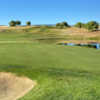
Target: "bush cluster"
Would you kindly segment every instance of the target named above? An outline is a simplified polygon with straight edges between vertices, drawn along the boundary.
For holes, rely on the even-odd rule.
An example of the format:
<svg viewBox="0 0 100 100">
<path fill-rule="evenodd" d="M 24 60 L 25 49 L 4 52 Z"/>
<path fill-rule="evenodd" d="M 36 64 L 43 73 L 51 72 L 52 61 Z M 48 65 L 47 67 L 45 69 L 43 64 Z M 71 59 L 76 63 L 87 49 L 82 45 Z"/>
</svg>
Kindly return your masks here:
<svg viewBox="0 0 100 100">
<path fill-rule="evenodd" d="M 99 24 L 95 21 L 90 21 L 92 22 L 89 22 L 86 24 L 86 28 L 91 31 L 95 31 L 98 30 L 99 26 Z"/>
<path fill-rule="evenodd" d="M 13 20 L 9 22 L 9 26 L 13 27 L 16 26 L 20 26 L 21 25 L 21 21 L 15 21 Z M 31 26 L 31 22 L 29 21 L 27 21 L 26 24 L 27 26 Z"/>
<path fill-rule="evenodd" d="M 31 22 L 29 21 L 27 22 L 26 23 L 27 26 L 31 26 Z"/>
<path fill-rule="evenodd" d="M 95 21 L 91 21 L 85 24 L 80 22 L 79 22 L 75 24 L 75 27 L 81 28 L 85 28 L 89 30 L 90 31 L 94 31 L 98 30 L 99 26 L 99 25 L 100 24 Z"/>
<path fill-rule="evenodd" d="M 61 28 L 62 29 L 63 28 L 70 27 L 67 22 L 63 22 L 61 23 L 57 23 L 56 26 L 57 28 Z"/>
<path fill-rule="evenodd" d="M 9 22 L 9 26 L 13 26 L 11 27 L 16 26 L 17 26 L 21 25 L 21 21 L 13 21 L 13 20 Z"/>
</svg>

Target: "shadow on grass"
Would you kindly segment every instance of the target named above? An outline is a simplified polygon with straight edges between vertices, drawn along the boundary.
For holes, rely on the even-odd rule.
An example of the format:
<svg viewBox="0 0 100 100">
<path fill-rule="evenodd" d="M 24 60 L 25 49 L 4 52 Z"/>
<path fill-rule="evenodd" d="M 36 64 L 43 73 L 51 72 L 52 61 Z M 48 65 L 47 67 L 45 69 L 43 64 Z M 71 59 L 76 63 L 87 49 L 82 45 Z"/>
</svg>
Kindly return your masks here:
<svg viewBox="0 0 100 100">
<path fill-rule="evenodd" d="M 36 68 L 35 66 L 35 68 L 31 66 L 22 66 L 14 65 L 10 65 L 8 66 L 0 66 L 0 71 L 9 72 L 15 73 L 19 75 L 26 75 L 30 77 L 34 76 L 37 77 L 39 76 L 44 77 L 56 78 L 59 77 L 57 78 L 62 77 L 60 78 L 66 77 L 64 78 L 69 77 L 74 77 L 78 78 L 79 77 L 80 78 L 81 77 L 90 79 L 94 77 L 95 78 L 98 74 L 99 76 L 99 73 L 95 73 L 94 71 L 94 73 L 87 71 L 76 69 L 70 70 L 72 69 L 57 68 L 46 68 L 48 67 L 40 68 L 42 67 Z"/>
</svg>

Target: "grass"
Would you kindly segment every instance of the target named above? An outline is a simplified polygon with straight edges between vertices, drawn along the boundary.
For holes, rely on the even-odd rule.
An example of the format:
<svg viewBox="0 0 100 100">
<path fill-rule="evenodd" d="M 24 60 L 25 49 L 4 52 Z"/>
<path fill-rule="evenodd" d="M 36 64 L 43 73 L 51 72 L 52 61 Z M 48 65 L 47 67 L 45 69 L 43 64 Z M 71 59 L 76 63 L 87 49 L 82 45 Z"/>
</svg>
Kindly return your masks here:
<svg viewBox="0 0 100 100">
<path fill-rule="evenodd" d="M 64 47 L 55 45 L 51 45 L 36 43 L 32 44 L 6 44 L 0 45 L 1 50 L 0 51 L 0 71 L 3 71 L 15 73 L 18 75 L 26 76 L 32 79 L 32 80 L 36 80 L 38 84 L 35 88 L 24 97 L 19 100 L 22 100 L 71 100 L 99 100 L 100 98 L 100 84 L 99 86 L 100 80 L 99 74 L 100 70 L 100 51 L 98 50 L 85 48 L 75 47 Z"/>
<path fill-rule="evenodd" d="M 95 42 L 93 41 L 97 42 L 98 41 L 99 43 L 100 39 L 100 36 L 98 32 L 98 36 L 97 33 L 95 33 L 94 34 L 96 34 L 96 37 L 95 35 L 93 36 L 93 33 L 91 33 L 87 33 L 83 31 L 83 33 L 86 35 L 82 35 L 78 33 L 81 32 L 82 34 L 82 30 L 80 31 L 79 32 L 77 28 L 77 32 L 75 28 L 63 29 L 56 29 L 54 26 L 53 28 L 49 27 L 30 27 L 32 28 L 20 29 L 21 28 L 17 29 L 8 29 L 10 28 L 0 31 L 0 41 L 24 41 L 37 42 L 49 44 L 55 44 L 59 42 L 60 41 L 72 41 L 73 43 L 73 40 L 78 41 L 91 41 Z M 76 35 L 70 35 L 74 33 L 74 30 Z"/>
<path fill-rule="evenodd" d="M 22 31 L 24 30 L 19 30 L 15 32 L 13 31 L 0 33 L 0 40 L 14 40 L 18 41 L 21 40 L 28 41 L 32 41 L 32 43 L 20 43 L 12 44 L 10 43 L 0 44 L 0 71 L 3 72 L 11 72 L 16 74 L 19 76 L 26 76 L 33 80 L 37 80 L 37 86 L 31 91 L 26 95 L 19 100 L 100 100 L 100 76 L 99 78 L 100 72 L 100 50 L 98 50 L 90 48 L 74 47 L 66 46 L 55 45 L 56 38 L 60 37 L 59 32 L 55 31 L 55 35 L 53 30 L 46 30 L 47 34 L 46 34 L 44 30 L 39 30 L 41 29 L 35 30 L 29 29 L 31 30 L 27 30 L 28 32 Z M 44 37 L 47 41 L 42 42 L 44 43 L 38 41 L 34 42 L 33 40 L 44 39 Z M 53 40 L 49 40 L 49 44 L 47 43 L 49 37 L 50 38 L 54 38 L 54 42 L 51 41 Z"/>
<path fill-rule="evenodd" d="M 65 39 L 65 37 L 60 35 L 59 32 L 59 31 L 54 30 L 47 28 L 31 28 L 27 29 L 15 30 L 6 30 L 2 32 L 0 32 L 0 41 L 29 41 L 34 42 L 35 41 L 45 43 L 51 43 L 49 44 L 53 43 L 53 44 L 60 40 Z"/>
</svg>

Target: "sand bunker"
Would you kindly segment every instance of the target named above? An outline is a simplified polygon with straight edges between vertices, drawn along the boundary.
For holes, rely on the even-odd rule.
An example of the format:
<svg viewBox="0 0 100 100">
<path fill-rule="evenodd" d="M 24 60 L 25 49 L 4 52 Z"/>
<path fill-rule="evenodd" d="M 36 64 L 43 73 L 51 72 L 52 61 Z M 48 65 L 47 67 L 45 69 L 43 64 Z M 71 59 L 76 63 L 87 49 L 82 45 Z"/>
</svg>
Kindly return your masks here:
<svg viewBox="0 0 100 100">
<path fill-rule="evenodd" d="M 34 87 L 36 83 L 29 79 L 24 77 L 18 77 L 10 73 L 6 73 L 0 72 L 0 100 L 16 100 L 23 96 L 27 93 Z"/>
</svg>

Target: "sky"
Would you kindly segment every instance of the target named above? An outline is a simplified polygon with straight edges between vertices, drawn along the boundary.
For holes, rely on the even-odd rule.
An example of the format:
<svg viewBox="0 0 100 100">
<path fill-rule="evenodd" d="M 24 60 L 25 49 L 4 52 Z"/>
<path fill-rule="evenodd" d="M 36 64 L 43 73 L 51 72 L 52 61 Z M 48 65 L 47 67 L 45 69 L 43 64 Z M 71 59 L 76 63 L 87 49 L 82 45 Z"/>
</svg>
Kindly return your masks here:
<svg viewBox="0 0 100 100">
<path fill-rule="evenodd" d="M 71 25 L 75 24 L 77 22 L 83 22 L 85 23 L 92 20 L 97 21 L 100 23 L 100 0 L 0 0 L 0 25 L 8 25 L 8 22 L 12 20 L 18 20 L 22 21 L 22 24 L 25 24 L 27 20 L 28 21 L 31 21 L 33 25 L 40 24 L 55 24 L 59 22 L 66 21 Z"/>
</svg>

